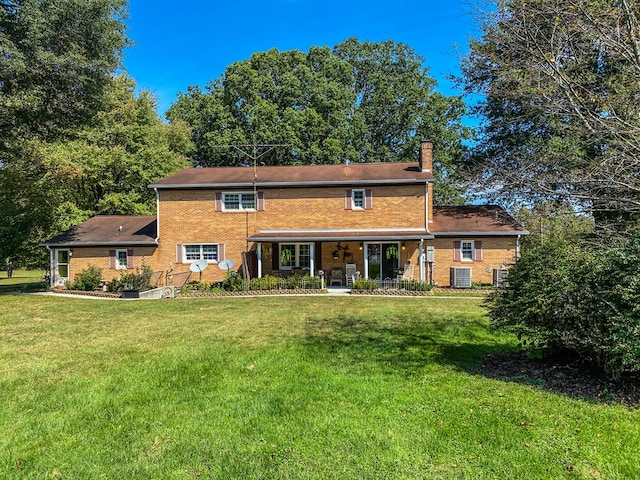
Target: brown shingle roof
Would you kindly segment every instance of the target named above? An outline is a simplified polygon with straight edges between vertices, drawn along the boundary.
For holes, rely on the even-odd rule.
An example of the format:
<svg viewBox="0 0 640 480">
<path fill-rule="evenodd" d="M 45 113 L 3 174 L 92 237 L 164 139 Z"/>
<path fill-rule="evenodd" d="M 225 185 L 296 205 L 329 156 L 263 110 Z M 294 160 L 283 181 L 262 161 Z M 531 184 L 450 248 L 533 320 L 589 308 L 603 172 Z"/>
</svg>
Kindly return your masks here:
<svg viewBox="0 0 640 480">
<path fill-rule="evenodd" d="M 431 172 L 420 171 L 416 163 L 356 163 L 347 165 L 280 166 L 238 167 L 191 168 L 180 171 L 173 175 L 160 180 L 149 186 L 153 188 L 203 188 L 228 187 L 245 188 L 252 187 L 255 179 L 257 187 L 294 187 L 316 185 L 351 185 L 397 183 L 422 183 L 433 178 Z"/>
<path fill-rule="evenodd" d="M 471 205 L 469 206 L 437 206 L 433 208 L 433 222 L 430 226 L 430 231 L 438 237 L 445 236 L 482 235 L 525 235 L 529 232 L 502 208 L 494 205 Z"/>
<path fill-rule="evenodd" d="M 155 245 L 156 229 L 156 216 L 126 216 L 114 215 L 112 216 L 96 216 L 42 243 L 43 246 L 63 246 L 67 247 L 78 246 L 97 246 L 120 245 L 124 246 L 143 245 Z"/>
</svg>

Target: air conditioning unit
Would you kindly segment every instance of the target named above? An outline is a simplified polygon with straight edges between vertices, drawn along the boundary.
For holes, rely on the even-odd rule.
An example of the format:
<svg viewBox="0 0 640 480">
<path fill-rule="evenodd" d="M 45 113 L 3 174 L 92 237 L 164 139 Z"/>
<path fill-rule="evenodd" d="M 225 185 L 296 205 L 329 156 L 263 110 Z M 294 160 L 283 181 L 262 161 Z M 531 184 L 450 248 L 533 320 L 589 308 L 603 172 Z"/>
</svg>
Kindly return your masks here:
<svg viewBox="0 0 640 480">
<path fill-rule="evenodd" d="M 496 287 L 506 287 L 508 283 L 507 284 L 507 279 L 509 271 L 505 268 L 501 268 L 497 269 L 493 269 L 493 285 Z"/>
<path fill-rule="evenodd" d="M 450 267 L 450 283 L 451 287 L 458 288 L 469 288 L 472 286 L 471 273 L 471 267 Z"/>
</svg>

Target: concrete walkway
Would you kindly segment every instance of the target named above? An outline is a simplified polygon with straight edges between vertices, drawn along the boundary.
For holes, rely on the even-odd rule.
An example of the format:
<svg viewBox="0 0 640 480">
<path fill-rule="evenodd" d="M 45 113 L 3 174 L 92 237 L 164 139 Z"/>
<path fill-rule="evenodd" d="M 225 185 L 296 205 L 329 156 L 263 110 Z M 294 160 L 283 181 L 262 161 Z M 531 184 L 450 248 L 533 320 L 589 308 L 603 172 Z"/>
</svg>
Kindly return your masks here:
<svg viewBox="0 0 640 480">
<path fill-rule="evenodd" d="M 327 287 L 327 293 L 328 295 L 337 296 L 343 296 L 350 295 L 351 289 L 346 287 L 340 287 L 330 286 L 332 287 Z"/>
</svg>

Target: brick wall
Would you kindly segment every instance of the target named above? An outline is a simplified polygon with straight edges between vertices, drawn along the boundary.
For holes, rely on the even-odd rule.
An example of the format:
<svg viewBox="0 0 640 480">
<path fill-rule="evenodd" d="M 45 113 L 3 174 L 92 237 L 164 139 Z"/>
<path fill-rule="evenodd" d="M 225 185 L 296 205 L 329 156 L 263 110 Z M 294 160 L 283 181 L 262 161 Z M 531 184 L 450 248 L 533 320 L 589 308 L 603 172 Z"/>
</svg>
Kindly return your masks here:
<svg viewBox="0 0 640 480">
<path fill-rule="evenodd" d="M 265 211 L 249 212 L 226 212 L 216 211 L 215 190 L 175 190 L 159 192 L 160 201 L 159 224 L 160 244 L 154 262 L 160 269 L 168 269 L 172 263 L 176 271 L 187 271 L 190 265 L 177 263 L 176 246 L 187 243 L 215 243 L 224 244 L 226 258 L 234 259 L 238 268 L 241 262 L 241 255 L 247 248 L 245 238 L 261 230 L 312 230 L 335 229 L 402 228 L 425 228 L 425 214 L 424 185 L 411 185 L 407 186 L 372 187 L 372 209 L 352 210 L 345 209 L 345 191 L 348 187 L 272 189 L 258 190 L 264 193 Z M 223 279 L 225 273 L 215 265 L 210 265 L 203 273 L 203 282 Z M 332 249 L 328 246 L 322 248 L 322 268 L 326 270 L 335 264 L 331 255 Z M 361 254 L 357 242 L 350 246 L 350 251 L 355 255 Z M 266 258 L 264 273 L 270 272 L 270 261 Z M 363 256 L 358 267 L 362 271 Z M 252 243 L 248 248 L 256 248 Z"/>
<path fill-rule="evenodd" d="M 137 247 L 116 248 L 118 250 L 133 250 L 133 268 L 129 269 L 109 269 L 109 251 L 116 249 L 115 247 L 75 247 L 69 261 L 69 280 L 73 282 L 76 275 L 90 266 L 96 266 L 102 270 L 102 278 L 107 281 L 120 277 L 124 273 L 136 273 L 136 269 L 141 268 L 145 265 L 149 265 L 154 270 L 156 247 Z"/>
<path fill-rule="evenodd" d="M 516 237 L 477 237 L 472 239 L 471 238 L 442 238 L 433 240 L 428 243 L 435 246 L 434 281 L 441 286 L 450 286 L 450 267 L 454 266 L 463 267 L 471 267 L 472 277 L 472 282 L 477 283 L 491 284 L 493 280 L 493 269 L 499 268 L 503 265 L 507 267 L 514 263 L 516 252 Z M 454 242 L 462 240 L 477 240 L 482 241 L 482 261 L 454 261 Z"/>
</svg>

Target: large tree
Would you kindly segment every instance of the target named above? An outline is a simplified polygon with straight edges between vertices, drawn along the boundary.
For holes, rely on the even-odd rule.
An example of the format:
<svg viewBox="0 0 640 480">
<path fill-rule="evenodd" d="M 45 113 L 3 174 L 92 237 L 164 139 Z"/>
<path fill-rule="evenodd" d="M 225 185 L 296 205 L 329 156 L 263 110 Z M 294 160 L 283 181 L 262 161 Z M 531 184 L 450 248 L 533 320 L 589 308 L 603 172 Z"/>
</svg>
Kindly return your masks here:
<svg viewBox="0 0 640 480">
<path fill-rule="evenodd" d="M 599 225 L 629 221 L 634 212 L 640 212 L 640 65 L 640 3 L 627 0 L 497 0 L 496 8 L 486 13 L 482 38 L 471 43 L 471 52 L 463 64 L 463 81 L 468 93 L 482 94 L 483 98 L 476 111 L 486 119 L 471 164 L 485 192 L 492 187 L 497 197 L 508 199 L 518 195 L 529 201 L 561 200 L 584 207 L 593 213 Z"/>
<path fill-rule="evenodd" d="M 25 259 L 38 258 L 37 243 L 57 232 L 68 228 L 96 214 L 155 214 L 155 195 L 148 185 L 189 165 L 186 154 L 190 149 L 190 131 L 185 124 L 166 125 L 157 115 L 155 99 L 147 92 L 135 93 L 135 83 L 124 75 L 113 79 L 106 88 L 102 108 L 94 117 L 91 125 L 78 130 L 73 139 L 67 138 L 48 142 L 36 138 L 23 143 L 23 154 L 5 166 L 0 177 L 7 189 L 3 194 L 12 197 L 7 202 L 8 209 L 0 212 L 0 242 L 3 253 Z"/>
<path fill-rule="evenodd" d="M 56 186 L 41 183 L 48 172 L 36 153 L 40 142 L 55 142 L 73 135 L 75 129 L 89 124 L 104 104 L 104 93 L 121 61 L 122 49 L 127 43 L 124 20 L 126 0 L 0 0 L 0 117 L 0 257 L 27 257 L 26 247 L 42 237 L 52 219 L 51 201 L 56 192 Z"/>
<path fill-rule="evenodd" d="M 406 45 L 390 41 L 373 43 L 350 39 L 332 48 L 312 47 L 309 52 L 272 50 L 254 54 L 247 60 L 230 65 L 221 77 L 208 84 L 204 90 L 191 86 L 168 111 L 170 121 L 185 120 L 192 128 L 195 147 L 192 157 L 193 164 L 204 166 L 244 164 L 257 156 L 263 164 L 296 164 L 356 162 L 407 161 L 415 159 L 421 139 L 433 140 L 436 153 L 436 173 L 441 176 L 436 193 L 438 203 L 454 203 L 461 200 L 461 190 L 456 184 L 455 167 L 464 152 L 463 140 L 469 138 L 472 133 L 460 123 L 466 109 L 460 97 L 447 97 L 435 91 L 436 83 L 423 66 L 424 60 Z M 255 144 L 284 145 L 266 154 L 250 149 Z M 230 145 L 247 145 L 241 149 L 226 148 Z"/>
<path fill-rule="evenodd" d="M 112 74 L 120 66 L 122 50 L 127 43 L 124 21 L 126 0 L 1 0 L 0 5 L 0 44 L 2 51 L 0 63 L 0 153 L 5 157 L 14 140 L 37 136 L 44 139 L 56 138 L 70 128 L 85 124 L 101 106 L 102 93 Z"/>
</svg>

